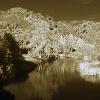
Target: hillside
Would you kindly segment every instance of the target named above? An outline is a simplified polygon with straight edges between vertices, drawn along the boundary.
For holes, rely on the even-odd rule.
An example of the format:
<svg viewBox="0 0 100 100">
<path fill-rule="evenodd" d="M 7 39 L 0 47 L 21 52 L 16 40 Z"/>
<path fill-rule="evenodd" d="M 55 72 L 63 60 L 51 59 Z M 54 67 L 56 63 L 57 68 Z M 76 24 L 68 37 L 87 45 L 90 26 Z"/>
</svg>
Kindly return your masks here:
<svg viewBox="0 0 100 100">
<path fill-rule="evenodd" d="M 52 17 L 47 16 L 47 17 L 44 16 L 39 13 L 34 13 L 33 11 L 29 11 L 25 9 L 19 7 L 15 8 L 11 8 L 10 10 L 6 11 L 1 11 L 0 18 L 0 34 L 2 39 L 4 39 L 4 36 L 7 34 L 11 34 L 11 35 L 15 40 L 18 44 L 19 48 L 23 51 L 21 51 L 22 55 L 25 59 L 25 60 L 32 61 L 37 61 L 38 57 L 40 59 L 44 59 L 46 60 L 51 55 L 58 57 L 61 55 L 59 54 L 64 54 L 64 56 L 68 56 L 72 55 L 76 53 L 76 55 L 80 54 L 81 51 L 81 53 L 88 52 L 98 50 L 99 52 L 100 48 L 100 26 L 100 22 L 86 21 L 82 21 L 77 24 L 76 25 L 74 21 L 74 24 L 65 22 L 61 21 L 55 22 Z"/>
</svg>

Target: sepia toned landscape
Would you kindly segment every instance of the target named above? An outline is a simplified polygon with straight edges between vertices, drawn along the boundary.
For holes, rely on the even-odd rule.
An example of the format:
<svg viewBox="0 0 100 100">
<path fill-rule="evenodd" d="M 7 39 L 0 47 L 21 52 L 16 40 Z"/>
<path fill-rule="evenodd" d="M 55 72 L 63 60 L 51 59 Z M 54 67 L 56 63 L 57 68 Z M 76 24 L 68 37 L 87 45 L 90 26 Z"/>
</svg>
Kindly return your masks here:
<svg viewBox="0 0 100 100">
<path fill-rule="evenodd" d="M 79 20 L 56 20 L 52 16 L 44 15 L 40 12 L 40 13 L 21 7 L 13 7 L 7 10 L 1 10 L 0 13 L 0 100 L 100 100 L 100 21 L 96 20 L 87 20 L 86 18 Z M 87 5 L 91 3 L 96 0 L 86 0 L 81 2 L 81 4 Z"/>
</svg>

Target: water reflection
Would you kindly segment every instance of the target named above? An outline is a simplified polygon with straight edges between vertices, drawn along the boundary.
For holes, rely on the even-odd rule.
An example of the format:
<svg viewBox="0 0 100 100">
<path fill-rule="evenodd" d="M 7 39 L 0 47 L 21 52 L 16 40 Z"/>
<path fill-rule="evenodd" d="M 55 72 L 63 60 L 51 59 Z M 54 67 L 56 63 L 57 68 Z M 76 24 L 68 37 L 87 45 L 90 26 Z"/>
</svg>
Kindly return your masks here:
<svg viewBox="0 0 100 100">
<path fill-rule="evenodd" d="M 99 75 L 100 77 L 100 67 L 96 67 L 92 65 L 88 62 L 84 63 L 81 63 L 80 66 L 80 74 L 83 75 Z"/>
<path fill-rule="evenodd" d="M 87 55 L 86 54 L 83 58 L 83 62 L 81 63 L 80 64 L 80 71 L 79 69 L 81 77 L 84 77 L 86 80 L 94 82 L 98 80 L 100 77 L 100 61 L 99 61 L 96 59 L 92 59 Z"/>
<path fill-rule="evenodd" d="M 28 79 L 25 81 L 18 83 L 18 82 L 5 86 L 5 89 L 9 91 L 14 94 L 16 99 L 14 100 L 61 100 L 63 99 L 61 98 L 66 97 L 63 100 L 75 100 L 73 99 L 80 100 L 100 100 L 100 94 L 99 96 L 100 90 L 100 84 L 92 83 L 93 82 L 97 82 L 98 78 L 99 80 L 100 78 L 97 77 L 97 75 L 89 75 L 87 71 L 91 69 L 90 63 L 89 61 L 85 61 L 82 59 L 78 59 L 66 58 L 68 59 L 64 59 L 58 60 L 52 63 L 46 63 L 42 65 L 40 65 L 37 69 L 30 73 Z M 83 75 L 83 70 L 87 70 L 86 71 L 86 73 L 84 74 Z M 94 67 L 93 65 L 93 68 L 100 68 L 98 67 Z M 84 57 L 87 58 L 89 57 Z M 98 97 L 99 99 L 96 98 Z M 91 99 L 94 98 L 96 99 Z M 85 64 L 85 67 L 84 65 Z"/>
</svg>

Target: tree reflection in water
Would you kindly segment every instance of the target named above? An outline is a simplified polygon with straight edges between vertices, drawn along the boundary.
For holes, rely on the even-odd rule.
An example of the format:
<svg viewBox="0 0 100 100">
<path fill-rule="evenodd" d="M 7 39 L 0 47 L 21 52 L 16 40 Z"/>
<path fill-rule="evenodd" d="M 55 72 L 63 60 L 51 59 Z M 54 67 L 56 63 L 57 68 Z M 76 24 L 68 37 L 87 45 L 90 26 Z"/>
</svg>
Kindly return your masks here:
<svg viewBox="0 0 100 100">
<path fill-rule="evenodd" d="M 80 66 L 79 67 L 80 62 L 83 62 L 79 59 L 76 59 L 66 58 L 68 59 L 58 60 L 52 63 L 46 63 L 42 65 L 38 66 L 38 68 L 29 74 L 29 76 L 27 80 L 22 82 L 18 83 L 17 82 L 9 85 L 4 88 L 7 90 L 8 90 L 15 95 L 16 99 L 17 100 L 63 100 L 75 100 L 100 100 L 100 84 L 98 83 L 87 82 L 90 81 L 88 80 L 92 81 L 95 79 L 96 82 L 97 80 L 97 78 L 92 75 L 92 80 L 90 74 L 88 77 L 86 75 L 80 76 L 80 70 L 79 72 Z M 87 78 L 87 81 L 86 79 Z"/>
</svg>

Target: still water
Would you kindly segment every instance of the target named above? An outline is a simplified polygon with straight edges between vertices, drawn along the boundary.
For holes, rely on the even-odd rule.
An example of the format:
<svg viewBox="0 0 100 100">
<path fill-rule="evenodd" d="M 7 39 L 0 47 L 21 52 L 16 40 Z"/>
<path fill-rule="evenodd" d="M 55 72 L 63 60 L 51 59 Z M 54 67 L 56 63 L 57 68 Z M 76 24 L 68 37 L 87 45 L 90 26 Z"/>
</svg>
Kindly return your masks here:
<svg viewBox="0 0 100 100">
<path fill-rule="evenodd" d="M 96 66 L 91 66 L 90 63 L 85 63 L 84 65 L 84 61 L 81 59 L 77 59 L 67 58 L 62 60 L 62 59 L 58 61 L 58 60 L 52 63 L 47 63 L 39 65 L 35 70 L 28 74 L 28 76 L 26 80 L 19 82 L 15 82 L 6 86 L 5 85 L 5 89 L 9 91 L 13 94 L 15 95 L 15 100 L 68 100 L 66 99 L 71 100 L 75 99 L 80 100 L 100 100 L 100 95 L 99 96 L 100 90 L 100 84 L 99 86 L 100 78 L 100 70 L 99 65 L 95 67 Z M 95 99 L 98 97 L 99 99 Z"/>
</svg>

